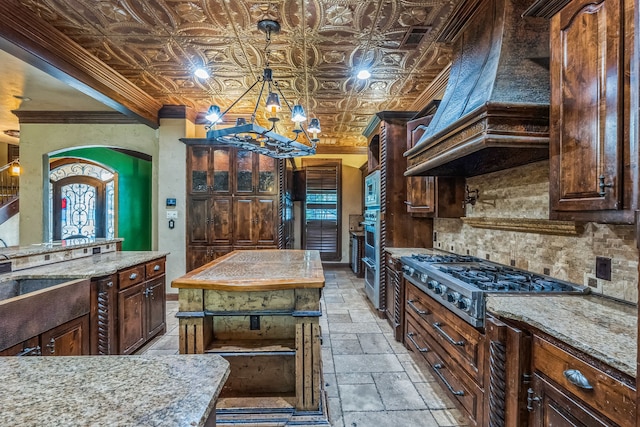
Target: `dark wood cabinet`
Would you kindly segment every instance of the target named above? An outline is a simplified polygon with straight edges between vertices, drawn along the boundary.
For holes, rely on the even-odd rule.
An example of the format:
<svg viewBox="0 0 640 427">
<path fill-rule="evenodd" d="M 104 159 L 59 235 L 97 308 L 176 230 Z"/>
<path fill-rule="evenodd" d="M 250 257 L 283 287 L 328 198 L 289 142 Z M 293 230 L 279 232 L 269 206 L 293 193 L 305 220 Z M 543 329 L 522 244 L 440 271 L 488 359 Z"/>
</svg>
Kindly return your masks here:
<svg viewBox="0 0 640 427">
<path fill-rule="evenodd" d="M 485 388 L 491 396 L 485 400 L 484 425 L 498 425 L 543 427 L 552 426 L 621 426 L 634 425 L 636 406 L 635 379 L 563 342 L 548 336 L 532 326 L 522 322 L 500 319 L 488 314 L 485 323 L 486 351 Z"/>
<path fill-rule="evenodd" d="M 63 324 L 42 334 L 40 338 L 42 350 L 42 355 L 63 356 L 73 356 L 88 355 L 90 351 L 90 346 L 89 315 L 88 314 Z"/>
<path fill-rule="evenodd" d="M 586 406 L 575 400 L 563 390 L 554 385 L 538 374 L 534 374 L 531 384 L 531 390 L 536 394 L 528 398 L 533 400 L 533 409 L 530 426 L 535 427 L 545 427 L 549 426 L 566 427 L 588 427 L 603 426 L 612 427 L 618 425 L 604 420 L 593 412 Z"/>
<path fill-rule="evenodd" d="M 633 49 L 633 0 L 604 0 L 596 2 L 588 0 L 572 0 L 551 18 L 551 44 L 550 165 L 550 205 L 552 219 L 626 223 L 633 223 L 635 210 L 638 204 L 638 146 L 630 130 L 630 65 Z"/>
<path fill-rule="evenodd" d="M 44 332 L 37 336 L 4 350 L 0 352 L 0 356 L 78 356 L 90 354 L 90 319 L 89 314 L 82 316 L 64 323 L 56 327 Z"/>
<path fill-rule="evenodd" d="M 284 162 L 245 150 L 240 150 L 226 146 L 208 145 L 188 145 L 187 176 L 188 193 L 187 208 L 187 270 L 190 271 L 236 249 L 258 248 L 278 248 L 280 244 L 280 226 L 284 221 L 282 207 L 280 200 L 284 174 Z"/>
<path fill-rule="evenodd" d="M 441 306 L 441 305 L 405 279 L 404 316 L 404 345 L 425 360 L 431 373 L 438 381 L 449 396 L 470 421 L 470 425 L 477 426 L 482 425 L 484 409 L 484 368 L 486 347 L 484 334 Z"/>
<path fill-rule="evenodd" d="M 235 208 L 233 210 L 234 226 L 236 230 L 234 241 L 234 246 L 252 246 L 277 247 L 278 243 L 278 237 L 276 233 L 278 220 L 277 199 L 274 197 L 234 197 L 233 203 Z"/>
<path fill-rule="evenodd" d="M 635 379 L 629 378 L 624 379 L 612 368 L 605 365 L 588 362 L 580 352 L 554 342 L 540 335 L 534 335 L 532 349 L 533 381 L 528 396 L 532 410 L 531 425 L 539 427 L 552 425 L 569 426 L 615 426 L 632 425 L 635 419 L 636 403 L 636 390 L 632 386 Z"/>
<path fill-rule="evenodd" d="M 386 283 L 387 287 L 385 310 L 387 319 L 393 330 L 396 341 L 402 342 L 404 334 L 404 313 L 403 309 L 404 293 L 404 286 L 402 278 L 402 265 L 399 259 L 394 257 L 388 250 L 385 254 Z"/>
<path fill-rule="evenodd" d="M 412 217 L 407 211 L 405 203 L 407 196 L 407 181 L 404 175 L 406 167 L 406 162 L 403 156 L 406 148 L 407 128 L 407 122 L 415 116 L 415 112 L 383 111 L 376 114 L 363 133 L 368 138 L 370 151 L 368 158 L 369 173 L 373 166 L 380 170 L 380 262 L 375 271 L 379 276 L 380 307 L 378 307 L 380 317 L 385 317 L 387 296 L 386 272 L 384 261 L 384 252 L 386 247 L 420 247 L 429 248 L 433 246 L 433 222 L 431 218 Z"/>
<path fill-rule="evenodd" d="M 407 198 L 405 202 L 407 212 L 413 216 L 421 216 L 451 218 L 458 218 L 464 216 L 465 212 L 464 205 L 464 198 L 465 178 L 461 177 L 410 176 L 406 178 L 407 186 Z M 435 104 L 432 113 L 407 122 L 407 150 L 414 147 L 426 130 L 435 112 Z"/>
<path fill-rule="evenodd" d="M 119 342 L 119 354 L 130 354 L 134 352 L 155 336 L 166 331 L 166 323 L 165 267 L 165 260 L 163 259 L 139 265 L 126 270 L 120 273 L 121 281 L 118 294 Z"/>
</svg>

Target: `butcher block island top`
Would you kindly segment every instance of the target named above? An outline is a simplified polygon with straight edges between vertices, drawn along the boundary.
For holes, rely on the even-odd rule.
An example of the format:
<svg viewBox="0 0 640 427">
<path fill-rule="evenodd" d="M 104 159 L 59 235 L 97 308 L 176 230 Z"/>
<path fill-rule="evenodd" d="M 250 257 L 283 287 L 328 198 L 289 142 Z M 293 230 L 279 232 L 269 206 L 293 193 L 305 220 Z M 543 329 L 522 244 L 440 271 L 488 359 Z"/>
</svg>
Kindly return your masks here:
<svg viewBox="0 0 640 427">
<path fill-rule="evenodd" d="M 216 290 L 241 292 L 290 289 L 301 288 L 324 288 L 324 277 L 319 251 L 291 250 L 237 250 L 217 259 L 173 281 L 171 286 L 176 288 Z"/>
<path fill-rule="evenodd" d="M 168 355 L 161 356 L 4 357 L 0 359 L 0 375 L 3 384 L 0 396 L 0 425 L 5 426 L 188 426 L 215 426 L 215 405 L 222 386 L 229 374 L 229 364 L 222 357 L 198 355 Z"/>
<path fill-rule="evenodd" d="M 180 322 L 180 354 L 203 353 L 220 355 L 230 362 L 231 372 L 221 394 L 217 409 L 218 422 L 249 423 L 256 426 L 267 425 L 305 425 L 328 426 L 322 374 L 319 319 L 322 314 L 320 300 L 325 281 L 319 251 L 291 250 L 240 250 L 226 255 L 173 281 L 171 286 L 179 289 L 179 311 L 176 315 Z"/>
</svg>

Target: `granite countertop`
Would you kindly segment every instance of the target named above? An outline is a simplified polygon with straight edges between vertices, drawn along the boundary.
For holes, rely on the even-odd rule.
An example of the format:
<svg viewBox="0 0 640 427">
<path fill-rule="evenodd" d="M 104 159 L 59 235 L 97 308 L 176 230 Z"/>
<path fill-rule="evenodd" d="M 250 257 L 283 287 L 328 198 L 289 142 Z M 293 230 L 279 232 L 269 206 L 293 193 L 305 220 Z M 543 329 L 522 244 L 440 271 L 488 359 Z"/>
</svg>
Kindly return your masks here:
<svg viewBox="0 0 640 427">
<path fill-rule="evenodd" d="M 636 378 L 637 328 L 637 307 L 595 295 L 582 296 L 568 295 L 555 296 L 519 295 L 507 295 L 487 294 L 487 311 L 504 318 L 525 322 L 581 351 L 590 355 L 631 376 Z"/>
<path fill-rule="evenodd" d="M 0 279 L 6 277 L 14 278 L 18 277 L 25 278 L 91 278 L 104 276 L 115 273 L 119 270 L 142 263 L 148 262 L 168 255 L 168 252 L 142 251 L 116 251 L 60 262 L 39 266 L 1 275 Z"/>
<path fill-rule="evenodd" d="M 13 246 L 0 248 L 0 255 L 5 256 L 10 259 L 18 257 L 45 254 L 65 250 L 97 246 L 105 244 L 116 244 L 125 240 L 121 238 L 115 238 L 113 239 L 97 239 L 83 243 L 76 243 L 68 244 L 64 241 L 58 241 L 19 246 Z"/>
<path fill-rule="evenodd" d="M 427 248 L 404 248 L 386 247 L 385 251 L 390 253 L 394 258 L 398 258 L 404 256 L 410 256 L 414 254 L 426 254 L 430 255 L 437 254 L 448 254 L 448 253 L 437 249 Z"/>
<path fill-rule="evenodd" d="M 0 395 L 0 425 L 7 426 L 47 425 L 64 426 L 203 426 L 214 408 L 216 401 L 230 370 L 228 362 L 218 355 L 201 355 L 34 357 L 10 357 L 0 358 L 0 375 L 3 383 Z"/>
<path fill-rule="evenodd" d="M 172 287 L 177 288 L 248 292 L 254 291 L 296 289 L 303 288 L 323 288 L 325 282 L 323 269 L 318 251 L 295 250 L 277 250 L 236 250 L 172 281 Z"/>
</svg>

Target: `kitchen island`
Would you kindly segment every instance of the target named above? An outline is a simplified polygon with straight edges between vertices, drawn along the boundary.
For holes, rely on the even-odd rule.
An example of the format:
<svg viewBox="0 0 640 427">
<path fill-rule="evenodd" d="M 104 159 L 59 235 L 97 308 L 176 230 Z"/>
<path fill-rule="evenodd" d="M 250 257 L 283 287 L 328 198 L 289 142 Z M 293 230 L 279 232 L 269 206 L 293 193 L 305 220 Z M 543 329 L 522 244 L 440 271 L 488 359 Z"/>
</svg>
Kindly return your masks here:
<svg viewBox="0 0 640 427">
<path fill-rule="evenodd" d="M 220 407 L 234 407 L 269 406 L 269 401 L 280 408 L 289 405 L 293 411 L 309 411 L 321 414 L 324 409 L 322 403 L 322 385 L 319 318 L 321 314 L 320 303 L 321 291 L 324 286 L 324 275 L 318 251 L 290 250 L 253 250 L 249 251 L 235 251 L 220 258 L 173 281 L 171 286 L 179 289 L 180 352 L 184 354 L 193 353 L 209 353 L 223 355 L 231 363 L 231 374 L 222 392 Z"/>
<path fill-rule="evenodd" d="M 0 395 L 0 425 L 7 426 L 49 425 L 64 426 L 97 425 L 104 426 L 215 426 L 215 403 L 229 372 L 229 364 L 222 357 L 195 355 L 172 355 L 168 356 L 100 356 L 0 358 L 0 374 L 3 383 Z"/>
</svg>

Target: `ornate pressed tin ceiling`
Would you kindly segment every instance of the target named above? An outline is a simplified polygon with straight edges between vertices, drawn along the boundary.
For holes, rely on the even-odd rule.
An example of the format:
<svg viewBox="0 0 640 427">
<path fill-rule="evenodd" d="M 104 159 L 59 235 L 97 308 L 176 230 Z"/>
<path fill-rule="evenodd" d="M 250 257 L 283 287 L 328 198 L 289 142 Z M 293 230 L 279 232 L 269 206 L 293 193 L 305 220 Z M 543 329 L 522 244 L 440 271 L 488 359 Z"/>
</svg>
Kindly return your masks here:
<svg viewBox="0 0 640 427">
<path fill-rule="evenodd" d="M 278 20 L 282 27 L 281 33 L 273 35 L 269 53 L 270 65 L 288 101 L 299 101 L 311 116 L 321 119 L 322 131 L 320 144 L 360 146 L 366 142 L 361 133 L 375 112 L 386 110 L 417 110 L 422 108 L 419 99 L 429 84 L 450 61 L 450 49 L 434 39 L 459 0 L 342 0 L 336 1 L 300 0 L 250 1 L 218 0 L 22 0 L 21 4 L 52 25 L 161 103 L 167 105 L 184 105 L 204 113 L 210 104 L 217 104 L 224 108 L 236 99 L 260 76 L 265 65 L 265 35 L 257 30 L 256 23 L 263 19 Z M 212 73 L 212 78 L 201 80 L 192 75 L 193 69 L 203 65 Z M 365 81 L 357 80 L 355 75 L 360 66 L 370 66 L 373 76 Z M 256 95 L 248 96 L 237 106 L 249 114 L 253 109 Z"/>
</svg>

